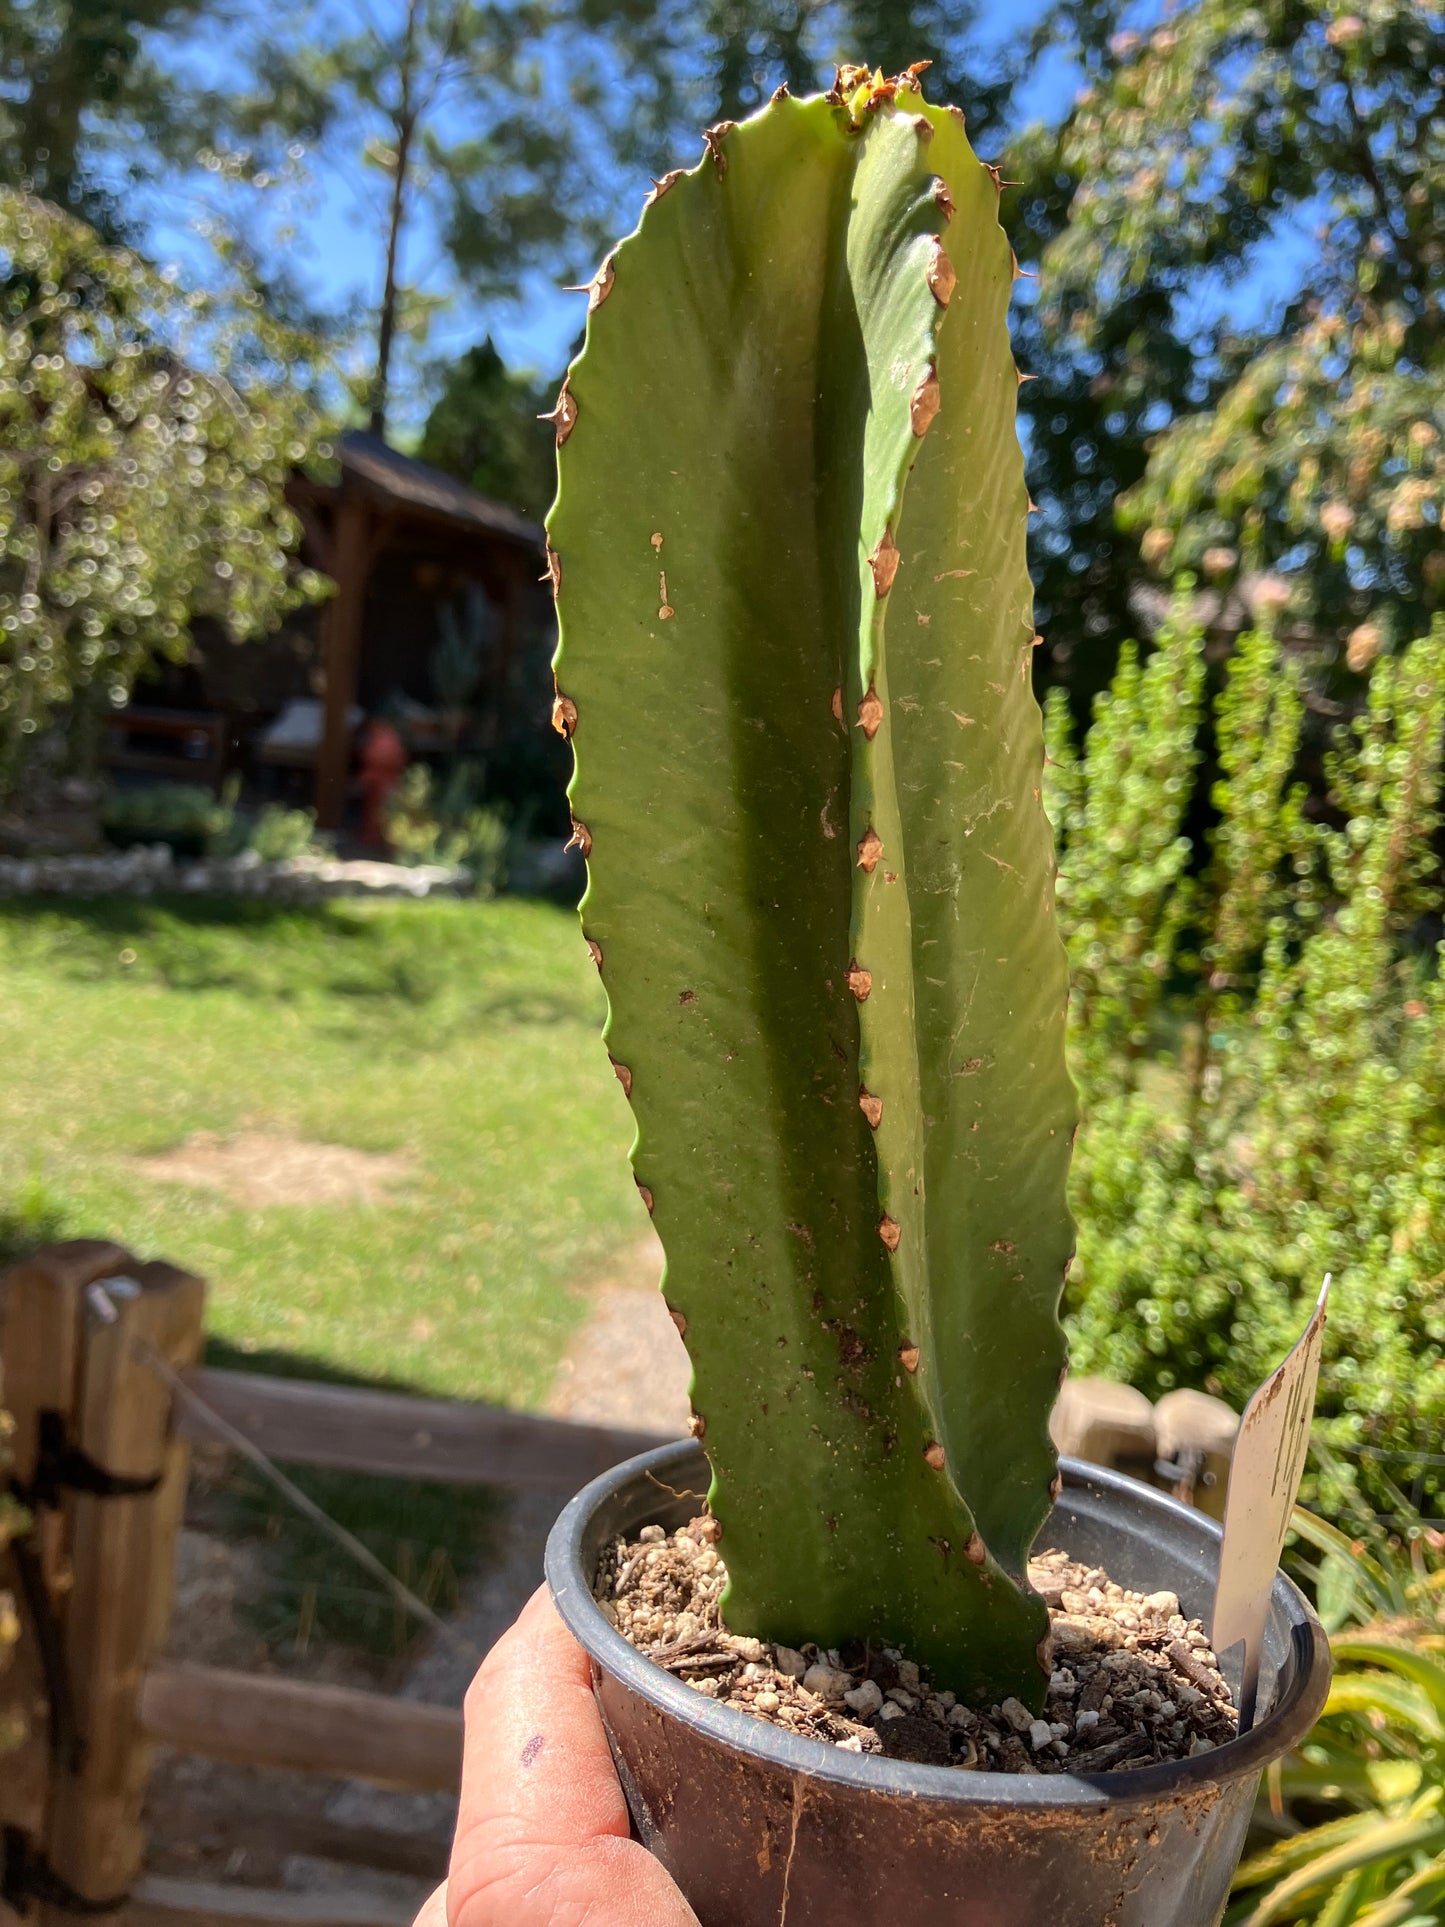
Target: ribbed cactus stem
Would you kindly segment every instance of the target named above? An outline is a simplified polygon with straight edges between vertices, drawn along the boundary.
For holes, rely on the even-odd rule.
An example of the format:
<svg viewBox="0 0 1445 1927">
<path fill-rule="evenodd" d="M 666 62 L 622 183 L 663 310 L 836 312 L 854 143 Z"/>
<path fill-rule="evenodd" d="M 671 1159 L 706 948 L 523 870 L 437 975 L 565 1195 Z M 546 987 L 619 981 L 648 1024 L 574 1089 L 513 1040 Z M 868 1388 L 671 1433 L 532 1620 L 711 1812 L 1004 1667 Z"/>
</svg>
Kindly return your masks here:
<svg viewBox="0 0 1445 1927">
<path fill-rule="evenodd" d="M 776 100 L 746 124 L 709 129 L 701 164 L 656 184 L 640 223 L 593 282 L 586 339 L 555 412 L 561 478 L 548 549 L 559 611 L 557 725 L 574 740 L 574 838 L 589 860 L 583 927 L 608 995 L 607 1047 L 638 1122 L 633 1169 L 667 1251 L 666 1294 L 693 1360 L 696 1428 L 711 1456 L 734 1628 L 791 1643 L 869 1637 L 905 1646 L 959 1693 L 1040 1701 L 1046 1614 L 1022 1574 L 1055 1474 L 1045 1424 L 1064 1356 L 1056 1303 L 1073 1240 L 1063 1195 L 1075 1109 L 1063 1061 L 1064 958 L 1052 918 L 1053 846 L 1040 798 L 1043 736 L 1028 677 L 1033 635 L 1013 366 L 1005 328 L 1013 259 L 997 220 L 997 180 L 970 152 L 960 116 L 924 104 L 916 84 L 848 69 L 827 98 Z"/>
</svg>

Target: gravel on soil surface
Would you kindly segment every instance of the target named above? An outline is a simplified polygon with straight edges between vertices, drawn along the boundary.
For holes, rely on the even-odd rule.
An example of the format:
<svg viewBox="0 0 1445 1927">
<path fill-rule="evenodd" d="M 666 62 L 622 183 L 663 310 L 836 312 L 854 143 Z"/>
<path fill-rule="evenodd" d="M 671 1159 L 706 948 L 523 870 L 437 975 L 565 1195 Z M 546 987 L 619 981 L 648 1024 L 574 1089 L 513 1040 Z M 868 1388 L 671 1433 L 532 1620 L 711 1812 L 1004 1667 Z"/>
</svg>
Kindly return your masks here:
<svg viewBox="0 0 1445 1927">
<path fill-rule="evenodd" d="M 603 1614 L 638 1650 L 703 1695 L 794 1732 L 855 1752 L 984 1771 L 1095 1773 L 1173 1761 L 1211 1750 L 1236 1734 L 1236 1712 L 1200 1621 L 1185 1617 L 1172 1591 L 1144 1595 L 1120 1588 L 1101 1569 L 1082 1566 L 1060 1551 L 1044 1551 L 1029 1563 L 1029 1580 L 1050 1608 L 1053 1669 L 1043 1714 L 1037 1717 L 1012 1697 L 986 1710 L 966 1707 L 899 1651 L 858 1642 L 841 1649 L 789 1648 L 731 1634 L 721 1624 L 718 1603 L 727 1579 L 712 1519 L 701 1516 L 669 1537 L 660 1525 L 645 1526 L 633 1542 L 618 1541 L 603 1555 L 594 1589 Z"/>
</svg>

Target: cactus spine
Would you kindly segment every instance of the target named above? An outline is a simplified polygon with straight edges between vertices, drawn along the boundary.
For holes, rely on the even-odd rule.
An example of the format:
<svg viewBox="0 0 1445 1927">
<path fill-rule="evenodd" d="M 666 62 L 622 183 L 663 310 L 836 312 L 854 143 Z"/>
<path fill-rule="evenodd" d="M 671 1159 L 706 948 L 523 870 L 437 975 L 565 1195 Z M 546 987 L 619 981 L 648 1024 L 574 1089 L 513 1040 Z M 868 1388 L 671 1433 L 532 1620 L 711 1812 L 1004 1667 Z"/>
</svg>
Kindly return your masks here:
<svg viewBox="0 0 1445 1927">
<path fill-rule="evenodd" d="M 1056 1304 L 1073 1237 L 1063 1196 L 1075 1106 L 1062 1055 L 1066 969 L 1052 914 L 1053 844 L 1041 803 L 1042 733 L 1029 675 L 1033 634 L 1014 370 L 1005 327 L 1013 258 L 997 221 L 997 178 L 972 155 L 959 115 L 924 103 L 915 83 L 845 69 L 828 97 L 776 100 L 746 124 L 711 129 L 700 166 L 665 178 L 592 287 L 587 337 L 558 402 L 559 493 L 547 526 L 560 625 L 555 722 L 574 741 L 573 821 L 590 870 L 582 923 L 608 995 L 607 1045 L 637 1119 L 633 1168 L 668 1255 L 664 1290 L 692 1357 L 695 1425 L 711 1457 L 734 1629 L 792 1643 L 864 1636 L 904 1645 L 959 1693 L 1040 1701 L 1046 1612 L 1023 1580 L 1028 1547 L 1048 1509 L 1054 1466 L 1045 1424 L 1064 1357 Z"/>
</svg>

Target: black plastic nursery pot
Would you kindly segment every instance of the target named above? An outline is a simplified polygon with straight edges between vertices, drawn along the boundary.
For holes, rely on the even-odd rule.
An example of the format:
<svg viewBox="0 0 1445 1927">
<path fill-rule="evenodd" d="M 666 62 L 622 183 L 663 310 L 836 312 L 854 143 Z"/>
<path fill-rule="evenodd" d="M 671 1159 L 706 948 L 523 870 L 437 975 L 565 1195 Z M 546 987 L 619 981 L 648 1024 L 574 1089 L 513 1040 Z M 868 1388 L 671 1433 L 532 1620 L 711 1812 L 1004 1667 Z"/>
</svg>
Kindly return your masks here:
<svg viewBox="0 0 1445 1927">
<path fill-rule="evenodd" d="M 556 1607 L 591 1659 L 595 1693 L 637 1835 L 672 1875 L 705 1927 L 1145 1927 L 1217 1927 L 1263 1768 L 1303 1738 L 1323 1706 L 1331 1670 L 1326 1636 L 1305 1600 L 1283 1575 L 1274 1582 L 1261 1676 L 1259 1721 L 1248 1735 L 1185 1762 L 1091 1777 L 982 1773 L 846 1753 L 709 1700 L 655 1666 L 612 1629 L 593 1600 L 592 1583 L 604 1547 L 652 1522 L 674 1530 L 696 1514 L 709 1474 L 702 1449 L 686 1441 L 636 1457 L 592 1482 L 562 1512 L 547 1543 L 546 1573 Z M 1124 1476 L 1065 1460 L 1061 1496 L 1038 1544 L 1061 1547 L 1131 1590 L 1175 1590 L 1187 1615 L 1208 1615 L 1221 1531 L 1213 1521 Z"/>
</svg>

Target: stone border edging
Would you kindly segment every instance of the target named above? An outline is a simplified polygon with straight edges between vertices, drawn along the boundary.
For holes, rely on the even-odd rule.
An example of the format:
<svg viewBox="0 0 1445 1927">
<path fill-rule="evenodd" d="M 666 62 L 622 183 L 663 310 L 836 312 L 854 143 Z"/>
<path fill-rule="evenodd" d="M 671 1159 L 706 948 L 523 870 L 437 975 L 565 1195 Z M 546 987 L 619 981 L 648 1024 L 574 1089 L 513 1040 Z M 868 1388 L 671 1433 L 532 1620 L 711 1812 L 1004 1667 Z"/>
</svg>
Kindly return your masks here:
<svg viewBox="0 0 1445 1927">
<path fill-rule="evenodd" d="M 459 896 L 471 893 L 473 880 L 465 869 L 439 865 L 407 866 L 376 860 L 346 860 L 310 854 L 269 862 L 249 852 L 233 857 L 177 861 L 168 845 L 158 844 L 99 854 L 0 857 L 0 898 L 47 894 L 86 898 L 116 895 L 144 897 L 160 894 L 211 895 L 306 903 L 336 897 L 396 897 Z"/>
</svg>

